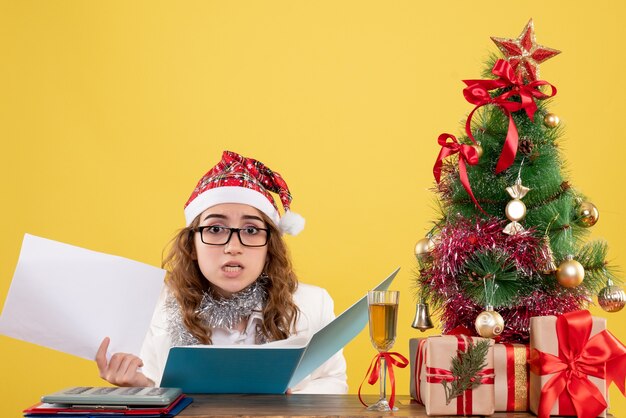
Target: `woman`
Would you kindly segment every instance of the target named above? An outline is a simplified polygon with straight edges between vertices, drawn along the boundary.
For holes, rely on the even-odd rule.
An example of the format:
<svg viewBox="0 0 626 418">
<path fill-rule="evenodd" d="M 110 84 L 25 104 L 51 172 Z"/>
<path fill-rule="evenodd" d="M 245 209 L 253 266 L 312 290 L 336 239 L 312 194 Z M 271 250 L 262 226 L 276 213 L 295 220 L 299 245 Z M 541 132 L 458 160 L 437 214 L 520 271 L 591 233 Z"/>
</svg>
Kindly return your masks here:
<svg viewBox="0 0 626 418">
<path fill-rule="evenodd" d="M 290 211 L 291 195 L 282 177 L 258 161 L 225 150 L 220 162 L 202 177 L 185 206 L 186 227 L 177 234 L 163 264 L 167 270 L 166 285 L 157 306 L 139 357 L 124 353 L 116 353 L 107 361 L 108 338 L 104 339 L 95 358 L 102 378 L 113 384 L 121 386 L 158 386 L 164 369 L 170 347 L 177 345 L 212 344 L 261 344 L 298 335 L 311 336 L 334 319 L 333 302 L 325 289 L 298 283 L 281 232 L 297 235 L 304 226 L 304 219 Z M 290 391 L 305 393 L 347 393 L 345 358 L 340 351 Z M 282 218 L 270 191 L 278 194 L 284 209 Z"/>
</svg>

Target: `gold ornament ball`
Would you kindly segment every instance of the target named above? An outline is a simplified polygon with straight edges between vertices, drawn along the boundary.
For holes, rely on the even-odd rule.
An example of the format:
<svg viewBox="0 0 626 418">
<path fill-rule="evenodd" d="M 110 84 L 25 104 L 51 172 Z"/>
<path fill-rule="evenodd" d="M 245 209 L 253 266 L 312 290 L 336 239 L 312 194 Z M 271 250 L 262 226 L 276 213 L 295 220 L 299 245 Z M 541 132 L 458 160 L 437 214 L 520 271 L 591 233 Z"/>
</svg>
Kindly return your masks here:
<svg viewBox="0 0 626 418">
<path fill-rule="evenodd" d="M 477 155 L 479 159 L 482 157 L 483 153 L 483 149 L 480 144 L 472 145 L 472 146 L 476 151 Z"/>
<path fill-rule="evenodd" d="M 544 125 L 549 128 L 554 128 L 559 125 L 560 121 L 559 117 L 555 114 L 551 113 L 547 113 L 544 117 Z"/>
<path fill-rule="evenodd" d="M 430 253 L 434 248 L 435 245 L 431 237 L 425 237 L 417 241 L 415 248 L 415 255 L 418 257 L 422 256 L 422 255 Z"/>
<path fill-rule="evenodd" d="M 606 311 L 612 313 L 620 311 L 625 306 L 626 302 L 626 295 L 624 291 L 621 287 L 613 285 L 609 285 L 601 290 L 598 295 L 598 302 L 601 308 Z"/>
<path fill-rule="evenodd" d="M 568 288 L 572 288 L 578 286 L 583 282 L 585 273 L 583 266 L 577 261 L 573 259 L 568 258 L 560 264 L 556 272 L 556 278 L 559 284 L 564 287 Z"/>
<path fill-rule="evenodd" d="M 505 213 L 508 219 L 512 221 L 517 221 L 521 220 L 525 217 L 527 209 L 525 205 L 521 200 L 517 199 L 512 199 L 514 200 L 509 201 L 505 209 Z"/>
<path fill-rule="evenodd" d="M 504 329 L 504 321 L 502 317 L 499 313 L 488 308 L 487 310 L 480 313 L 477 317 L 475 321 L 475 328 L 478 334 L 479 335 L 484 338 L 493 338 L 501 334 Z"/>
<path fill-rule="evenodd" d="M 578 208 L 578 215 L 577 222 L 582 226 L 586 227 L 590 227 L 596 224 L 599 218 L 599 211 L 593 203 L 589 202 L 582 202 Z"/>
</svg>

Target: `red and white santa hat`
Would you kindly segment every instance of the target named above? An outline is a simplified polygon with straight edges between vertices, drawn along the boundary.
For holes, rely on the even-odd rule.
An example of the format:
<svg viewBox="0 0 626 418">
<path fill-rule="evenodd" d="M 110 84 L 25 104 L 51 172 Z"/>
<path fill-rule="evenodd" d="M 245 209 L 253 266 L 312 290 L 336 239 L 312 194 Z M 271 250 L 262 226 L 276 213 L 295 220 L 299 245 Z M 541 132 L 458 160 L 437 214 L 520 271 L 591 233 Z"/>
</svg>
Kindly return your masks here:
<svg viewBox="0 0 626 418">
<path fill-rule="evenodd" d="M 225 203 L 235 203 L 248 204 L 266 214 L 282 232 L 292 235 L 297 235 L 304 227 L 304 217 L 290 211 L 290 206 L 292 199 L 288 186 L 279 173 L 273 171 L 257 160 L 244 157 L 234 152 L 224 151 L 220 162 L 211 169 L 202 177 L 185 205 L 184 210 L 187 227 L 200 214 L 207 209 L 215 205 Z M 284 209 L 282 218 L 274 199 L 270 192 L 277 193 Z"/>
</svg>

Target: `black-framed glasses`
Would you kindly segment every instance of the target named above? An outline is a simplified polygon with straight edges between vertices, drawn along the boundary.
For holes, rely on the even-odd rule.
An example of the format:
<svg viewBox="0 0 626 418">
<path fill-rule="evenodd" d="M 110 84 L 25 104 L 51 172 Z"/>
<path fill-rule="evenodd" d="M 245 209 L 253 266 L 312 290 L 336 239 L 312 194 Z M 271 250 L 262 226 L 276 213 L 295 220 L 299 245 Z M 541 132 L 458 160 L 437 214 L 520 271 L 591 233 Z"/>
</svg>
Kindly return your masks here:
<svg viewBox="0 0 626 418">
<path fill-rule="evenodd" d="M 242 245 L 248 247 L 262 247 L 266 245 L 269 239 L 270 231 L 268 228 L 262 228 L 251 226 L 240 228 L 235 228 L 220 226 L 201 226 L 194 229 L 194 231 L 200 233 L 201 240 L 204 244 L 211 245 L 225 245 L 229 243 L 234 232 Z"/>
</svg>

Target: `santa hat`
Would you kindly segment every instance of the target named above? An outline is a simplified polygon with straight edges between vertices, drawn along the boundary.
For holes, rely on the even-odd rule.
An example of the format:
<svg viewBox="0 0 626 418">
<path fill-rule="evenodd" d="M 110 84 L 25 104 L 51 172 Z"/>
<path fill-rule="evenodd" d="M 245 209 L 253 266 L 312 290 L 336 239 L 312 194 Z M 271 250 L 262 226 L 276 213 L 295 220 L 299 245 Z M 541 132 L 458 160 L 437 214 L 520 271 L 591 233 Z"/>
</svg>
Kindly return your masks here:
<svg viewBox="0 0 626 418">
<path fill-rule="evenodd" d="M 250 205 L 267 215 L 282 232 L 292 235 L 297 235 L 304 227 L 304 217 L 290 211 L 290 206 L 292 198 L 286 183 L 278 173 L 271 170 L 262 163 L 256 160 L 244 157 L 234 152 L 223 151 L 222 160 L 202 177 L 185 205 L 184 210 L 187 227 L 200 214 L 208 208 L 218 204 L 227 203 L 238 203 Z M 270 192 L 278 194 L 285 213 L 281 217 L 274 199 Z"/>
</svg>

